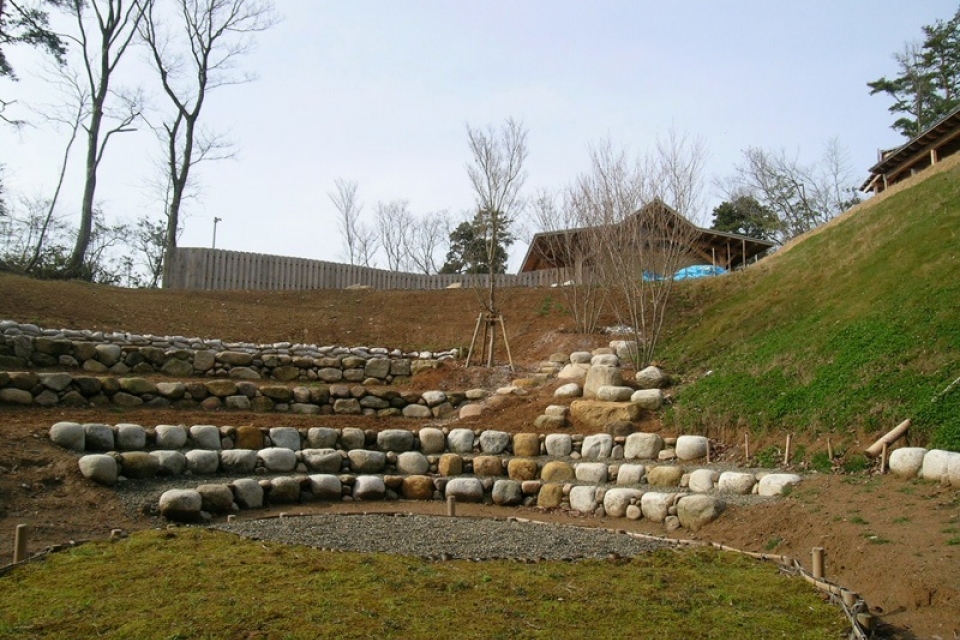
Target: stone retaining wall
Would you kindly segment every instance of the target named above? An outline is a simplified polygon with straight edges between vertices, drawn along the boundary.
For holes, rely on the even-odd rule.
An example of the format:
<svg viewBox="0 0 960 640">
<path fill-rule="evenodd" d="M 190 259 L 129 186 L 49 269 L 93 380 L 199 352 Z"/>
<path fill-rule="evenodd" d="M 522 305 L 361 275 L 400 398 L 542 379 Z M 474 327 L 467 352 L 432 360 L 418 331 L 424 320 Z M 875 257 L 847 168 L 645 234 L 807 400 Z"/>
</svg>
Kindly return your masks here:
<svg viewBox="0 0 960 640">
<path fill-rule="evenodd" d="M 34 367 L 79 368 L 91 374 L 125 375 L 130 373 L 144 375 L 162 374 L 177 377 L 228 377 L 238 379 L 272 379 L 280 381 L 307 381 L 387 384 L 411 376 L 419 370 L 436 366 L 438 361 L 459 357 L 456 349 L 439 352 L 405 352 L 399 349 L 307 345 L 284 342 L 269 344 L 235 343 L 212 339 L 143 335 L 119 332 L 109 333 L 87 330 L 43 329 L 35 325 L 0 319 L 0 369 L 16 370 Z"/>
<path fill-rule="evenodd" d="M 418 418 L 440 418 L 449 416 L 471 399 L 482 399 L 486 394 L 481 390 L 462 392 L 427 391 L 423 393 L 354 384 L 317 384 L 289 387 L 282 384 L 258 384 L 252 381 L 221 379 L 187 382 L 154 382 L 141 377 L 120 378 L 73 375 L 69 373 L 0 372 L 0 404 L 78 407 L 89 406 L 104 406 L 168 408 L 213 410 L 226 409 L 287 412 L 301 414 L 373 415 Z"/>
</svg>

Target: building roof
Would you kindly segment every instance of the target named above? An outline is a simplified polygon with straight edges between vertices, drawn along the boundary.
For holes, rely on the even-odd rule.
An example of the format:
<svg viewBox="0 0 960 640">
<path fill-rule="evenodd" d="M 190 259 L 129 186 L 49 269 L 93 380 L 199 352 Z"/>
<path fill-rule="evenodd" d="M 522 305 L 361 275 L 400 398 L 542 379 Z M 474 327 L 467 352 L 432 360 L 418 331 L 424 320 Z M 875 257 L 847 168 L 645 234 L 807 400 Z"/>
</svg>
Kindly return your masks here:
<svg viewBox="0 0 960 640">
<path fill-rule="evenodd" d="M 881 159 L 869 169 L 870 175 L 860 187 L 861 191 L 870 191 L 879 178 L 885 176 L 893 182 L 900 178 L 900 174 L 913 166 L 919 161 L 923 161 L 924 168 L 930 164 L 927 160 L 931 148 L 948 151 L 942 155 L 960 150 L 960 107 L 959 107 L 899 147 L 881 152 Z"/>
<path fill-rule="evenodd" d="M 692 248 L 699 251 L 703 256 L 710 256 L 716 251 L 729 251 L 731 255 L 730 268 L 737 267 L 754 257 L 773 247 L 777 243 L 748 236 L 697 227 L 671 207 L 657 199 L 636 211 L 633 215 L 640 215 L 647 207 L 660 205 L 676 216 L 682 222 L 691 226 L 696 232 L 696 239 Z M 562 256 L 557 256 L 557 244 L 555 239 L 559 236 L 568 236 L 568 242 L 577 243 L 582 232 L 596 227 L 583 227 L 536 233 L 532 239 L 519 271 L 521 273 L 558 267 L 563 260 Z"/>
</svg>

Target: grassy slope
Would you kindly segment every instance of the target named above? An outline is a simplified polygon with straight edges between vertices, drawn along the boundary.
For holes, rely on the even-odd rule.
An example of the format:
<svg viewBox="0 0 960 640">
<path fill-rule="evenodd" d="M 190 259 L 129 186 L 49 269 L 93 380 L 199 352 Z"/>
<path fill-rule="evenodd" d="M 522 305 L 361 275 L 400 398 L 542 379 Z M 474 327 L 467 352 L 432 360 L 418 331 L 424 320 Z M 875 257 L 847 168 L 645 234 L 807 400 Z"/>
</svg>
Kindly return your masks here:
<svg viewBox="0 0 960 640">
<path fill-rule="evenodd" d="M 960 167 L 956 166 L 863 208 L 744 273 L 680 288 L 681 312 L 664 344 L 663 357 L 692 383 L 684 387 L 672 418 L 684 426 L 708 427 L 732 423 L 759 429 L 782 426 L 805 432 L 886 429 L 905 418 L 912 418 L 918 434 L 937 445 L 960 449 L 960 388 L 931 402 L 960 373 Z"/>
</svg>

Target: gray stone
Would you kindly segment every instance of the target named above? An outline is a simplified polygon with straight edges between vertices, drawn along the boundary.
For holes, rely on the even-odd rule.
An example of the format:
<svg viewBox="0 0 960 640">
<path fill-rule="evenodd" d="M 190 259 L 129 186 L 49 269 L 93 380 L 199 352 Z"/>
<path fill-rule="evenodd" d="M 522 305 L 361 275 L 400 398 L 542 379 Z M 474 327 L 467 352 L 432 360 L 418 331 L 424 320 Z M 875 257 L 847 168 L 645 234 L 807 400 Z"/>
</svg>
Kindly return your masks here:
<svg viewBox="0 0 960 640">
<path fill-rule="evenodd" d="M 626 438 L 624 450 L 624 455 L 626 459 L 656 459 L 659 453 L 664 448 L 664 441 L 658 434 L 652 433 L 635 433 L 630 435 Z"/>
<path fill-rule="evenodd" d="M 204 484 L 198 486 L 196 490 L 200 494 L 202 502 L 202 510 L 214 514 L 223 514 L 236 510 L 237 506 L 234 502 L 234 496 L 229 486 L 221 484 Z"/>
<path fill-rule="evenodd" d="M 355 480 L 353 488 L 353 498 L 356 500 L 382 500 L 386 494 L 386 487 L 383 478 L 378 476 L 360 475 Z"/>
<path fill-rule="evenodd" d="M 433 413 L 428 406 L 417 404 L 407 404 L 402 410 L 402 414 L 404 417 L 418 419 L 428 419 L 433 417 Z"/>
<path fill-rule="evenodd" d="M 398 455 L 396 465 L 398 473 L 409 475 L 421 475 L 429 472 L 430 464 L 426 457 L 421 453 L 413 451 L 406 451 Z"/>
<path fill-rule="evenodd" d="M 414 448 L 415 437 L 413 433 L 407 430 L 401 429 L 389 429 L 377 433 L 377 445 L 380 450 L 400 453 L 410 451 Z"/>
<path fill-rule="evenodd" d="M 903 447 L 894 450 L 890 453 L 888 463 L 891 472 L 897 477 L 905 480 L 912 479 L 917 477 L 923 465 L 924 458 L 928 451 L 927 449 L 920 447 Z"/>
<path fill-rule="evenodd" d="M 96 359 L 105 366 L 110 367 L 118 363 L 122 356 L 122 351 L 120 346 L 113 344 L 104 344 L 103 343 L 95 345 Z"/>
<path fill-rule="evenodd" d="M 657 492 L 645 492 L 640 498 L 640 504 L 643 517 L 657 523 L 662 523 L 669 514 L 670 509 L 674 504 L 676 496 L 675 494 Z"/>
<path fill-rule="evenodd" d="M 249 367 L 232 367 L 229 372 L 229 377 L 233 379 L 248 380 L 254 380 L 261 379 L 261 375 L 255 370 Z"/>
<path fill-rule="evenodd" d="M 335 429 L 324 427 L 311 427 L 307 433 L 307 441 L 310 448 L 317 449 L 330 449 L 336 446 L 339 435 Z"/>
<path fill-rule="evenodd" d="M 197 490 L 174 489 L 163 493 L 159 500 L 159 508 L 161 515 L 169 520 L 177 522 L 195 522 L 201 520 L 202 498 Z"/>
<path fill-rule="evenodd" d="M 178 451 L 162 450 L 156 450 L 149 453 L 157 460 L 158 466 L 156 474 L 159 477 L 176 477 L 181 475 L 186 468 L 186 459 L 184 455 Z"/>
<path fill-rule="evenodd" d="M 51 441 L 60 446 L 69 450 L 81 452 L 85 450 L 85 433 L 82 425 L 74 422 L 58 422 L 51 427 L 49 434 Z"/>
<path fill-rule="evenodd" d="M 171 358 L 164 363 L 161 367 L 161 372 L 171 377 L 184 378 L 192 376 L 194 371 L 194 366 L 187 361 L 176 358 Z"/>
<path fill-rule="evenodd" d="M 677 515 L 682 526 L 692 532 L 697 532 L 704 526 L 717 519 L 725 509 L 725 503 L 721 500 L 712 496 L 700 495 L 688 495 L 680 498 L 677 504 Z"/>
<path fill-rule="evenodd" d="M 662 391 L 659 389 L 641 389 L 632 393 L 629 400 L 643 409 L 654 411 L 660 409 L 663 404 L 664 398 Z"/>
<path fill-rule="evenodd" d="M 111 486 L 115 484 L 119 473 L 118 465 L 115 459 L 111 456 L 103 454 L 89 454 L 81 457 L 78 462 L 79 468 L 83 477 L 99 484 L 107 486 Z"/>
<path fill-rule="evenodd" d="M 563 380 L 581 380 L 585 378 L 589 369 L 589 364 L 576 364 L 573 363 L 563 366 L 557 374 L 557 378 Z"/>
<path fill-rule="evenodd" d="M 582 396 L 582 387 L 576 383 L 570 383 L 559 386 L 554 392 L 554 396 L 558 398 L 577 398 Z"/>
<path fill-rule="evenodd" d="M 286 476 L 280 476 L 270 480 L 269 491 L 267 498 L 271 504 L 294 504 L 299 502 L 301 490 L 300 482 L 297 478 Z"/>
<path fill-rule="evenodd" d="M 253 473 L 256 467 L 258 459 L 257 451 L 249 449 L 231 449 L 222 451 L 220 455 L 221 466 L 224 473 L 237 474 L 246 474 Z"/>
<path fill-rule="evenodd" d="M 73 381 L 73 378 L 69 373 L 56 373 L 40 374 L 39 378 L 42 385 L 48 389 L 58 392 L 63 391 L 68 388 Z"/>
<path fill-rule="evenodd" d="M 721 473 L 717 481 L 717 487 L 720 492 L 741 495 L 748 495 L 752 492 L 753 488 L 756 483 L 756 478 L 753 474 L 742 472 L 728 471 Z"/>
<path fill-rule="evenodd" d="M 0 403 L 7 404 L 29 405 L 33 403 L 33 396 L 30 391 L 13 388 L 0 389 Z"/>
<path fill-rule="evenodd" d="M 109 451 L 115 449 L 114 431 L 107 425 L 96 423 L 89 423 L 83 425 L 85 436 L 85 449 L 91 451 Z"/>
<path fill-rule="evenodd" d="M 583 387 L 583 397 L 586 399 L 595 399 L 600 388 L 606 386 L 613 386 L 618 387 L 622 386 L 622 377 L 621 370 L 618 366 L 600 365 L 591 365 L 586 376 Z"/>
<path fill-rule="evenodd" d="M 659 389 L 665 387 L 668 383 L 668 379 L 662 370 L 655 366 L 651 365 L 639 371 L 635 375 L 635 380 L 639 389 Z"/>
<path fill-rule="evenodd" d="M 703 468 L 695 470 L 689 474 L 688 486 L 689 490 L 695 493 L 707 493 L 713 490 L 715 485 L 719 478 L 720 474 L 715 470 Z"/>
<path fill-rule="evenodd" d="M 357 473 L 378 473 L 383 471 L 386 465 L 386 457 L 383 452 L 360 449 L 355 449 L 348 452 L 348 456 L 351 470 Z"/>
<path fill-rule="evenodd" d="M 155 477 L 159 470 L 160 466 L 159 461 L 154 457 L 143 451 L 131 451 L 120 454 L 121 475 L 131 479 L 147 479 Z"/>
<path fill-rule="evenodd" d="M 221 447 L 221 441 L 219 429 L 216 425 L 192 425 L 189 430 L 190 436 L 197 448 L 212 450 L 219 450 Z"/>
<path fill-rule="evenodd" d="M 480 450 L 485 453 L 495 455 L 503 454 L 507 449 L 511 442 L 512 438 L 511 434 L 502 431 L 486 430 L 481 433 L 479 440 Z"/>
<path fill-rule="evenodd" d="M 253 363 L 253 355 L 244 352 L 234 351 L 226 351 L 216 354 L 216 360 L 224 364 L 232 366 L 247 366 Z"/>
<path fill-rule="evenodd" d="M 329 474 L 317 474 L 308 476 L 310 484 L 311 492 L 316 499 L 327 500 L 339 500 L 342 496 L 342 483 L 337 475 Z"/>
<path fill-rule="evenodd" d="M 450 431 L 447 437 L 447 447 L 450 452 L 462 454 L 472 453 L 474 444 L 474 433 L 471 429 L 458 428 Z"/>
<path fill-rule="evenodd" d="M 146 431 L 141 425 L 121 423 L 116 425 L 116 434 L 115 436 L 117 449 L 121 451 L 134 451 L 143 450 L 146 445 Z"/>
<path fill-rule="evenodd" d="M 267 447 L 257 452 L 258 458 L 268 472 L 289 472 L 295 469 L 297 462 L 297 456 L 291 449 L 280 447 Z"/>
<path fill-rule="evenodd" d="M 645 466 L 641 464 L 620 464 L 617 476 L 617 485 L 624 486 L 631 486 L 640 484 L 645 474 Z"/>
<path fill-rule="evenodd" d="M 245 509 L 258 509 L 263 507 L 264 495 L 263 487 L 256 480 L 248 478 L 234 480 L 231 486 L 235 501 L 240 508 Z"/>
<path fill-rule="evenodd" d="M 920 477 L 925 480 L 935 482 L 941 482 L 945 479 L 949 481 L 949 469 L 953 456 L 960 455 L 955 453 L 937 449 L 931 449 L 924 456 L 920 472 Z"/>
<path fill-rule="evenodd" d="M 427 404 L 428 407 L 433 407 L 441 404 L 447 401 L 447 396 L 443 391 L 435 390 L 423 392 L 422 397 L 423 401 Z"/>
<path fill-rule="evenodd" d="M 678 436 L 675 448 L 675 452 L 678 459 L 683 460 L 692 460 L 706 457 L 709 451 L 709 439 L 703 436 L 687 435 Z"/>
<path fill-rule="evenodd" d="M 494 482 L 491 496 L 494 504 L 505 506 L 513 506 L 521 504 L 523 500 L 523 495 L 521 483 L 516 481 L 500 479 Z"/>
<path fill-rule="evenodd" d="M 244 410 L 242 411 L 250 410 L 251 406 L 250 398 L 245 395 L 236 395 L 230 396 L 224 399 L 224 405 L 226 409 L 235 410 Z"/>
<path fill-rule="evenodd" d="M 599 503 L 597 496 L 597 487 L 593 486 L 575 486 L 570 489 L 569 500 L 571 509 L 584 513 L 591 513 L 595 510 Z"/>
<path fill-rule="evenodd" d="M 612 517 L 624 517 L 628 506 L 634 501 L 641 498 L 641 491 L 634 489 L 619 487 L 607 489 L 603 497 L 603 504 L 606 515 Z"/>
<path fill-rule="evenodd" d="M 777 496 L 782 495 L 787 487 L 792 487 L 798 485 L 802 480 L 801 476 L 794 474 L 771 473 L 763 476 L 758 483 L 758 494 L 762 496 Z"/>
<path fill-rule="evenodd" d="M 173 400 L 181 399 L 185 395 L 186 385 L 181 382 L 158 382 L 156 386 L 157 393 L 161 396 Z"/>
<path fill-rule="evenodd" d="M 446 449 L 446 437 L 440 429 L 432 427 L 425 427 L 420 429 L 417 435 L 420 443 L 420 452 L 427 455 L 443 453 Z"/>
<path fill-rule="evenodd" d="M 575 476 L 578 481 L 594 484 L 601 484 L 607 482 L 608 470 L 606 463 L 581 463 L 576 465 L 575 470 Z"/>
<path fill-rule="evenodd" d="M 302 460 L 309 470 L 325 474 L 338 474 L 341 469 L 343 458 L 340 453 L 331 448 L 319 448 L 317 449 L 306 449 L 301 452 Z"/>
<path fill-rule="evenodd" d="M 623 402 L 630 401 L 631 395 L 635 392 L 631 387 L 623 386 L 618 386 L 607 385 L 599 387 L 596 391 L 596 399 L 600 401 L 609 402 Z"/>
<path fill-rule="evenodd" d="M 363 430 L 353 427 L 347 427 L 342 430 L 340 439 L 340 443 L 343 448 L 348 451 L 355 449 L 360 449 L 364 447 L 365 441 L 365 435 Z"/>
<path fill-rule="evenodd" d="M 301 450 L 301 442 L 300 435 L 297 429 L 292 427 L 274 427 L 269 429 L 269 435 L 274 447 L 282 447 L 295 452 Z"/>
<path fill-rule="evenodd" d="M 581 456 L 586 459 L 608 458 L 611 454 L 613 446 L 613 438 L 608 434 L 594 434 L 585 437 L 581 449 Z"/>
<path fill-rule="evenodd" d="M 585 364 L 589 365 L 592 359 L 592 354 L 587 351 L 578 351 L 570 354 L 570 362 L 574 364 Z"/>
<path fill-rule="evenodd" d="M 187 470 L 196 475 L 211 475 L 217 473 L 220 463 L 220 458 L 218 452 L 212 450 L 194 449 L 185 453 L 186 463 Z"/>
<path fill-rule="evenodd" d="M 445 488 L 445 498 L 454 497 L 457 501 L 464 502 L 482 502 L 484 493 L 482 483 L 479 478 L 457 477 L 448 481 Z"/>
<path fill-rule="evenodd" d="M 545 439 L 545 446 L 547 455 L 555 457 L 568 457 L 572 451 L 572 439 L 570 435 L 564 434 L 548 434 Z"/>
<path fill-rule="evenodd" d="M 609 345 L 615 352 L 620 361 L 628 362 L 632 362 L 636 360 L 639 353 L 638 345 L 637 341 L 631 340 L 618 340 L 614 341 L 611 341 Z"/>
<path fill-rule="evenodd" d="M 391 367 L 391 363 L 389 359 L 385 358 L 372 358 L 367 360 L 364 369 L 364 376 L 370 378 L 384 379 L 390 375 Z"/>
<path fill-rule="evenodd" d="M 163 449 L 179 449 L 185 447 L 187 440 L 187 432 L 184 426 L 180 425 L 157 425 L 155 429 L 156 439 L 156 447 Z"/>
</svg>

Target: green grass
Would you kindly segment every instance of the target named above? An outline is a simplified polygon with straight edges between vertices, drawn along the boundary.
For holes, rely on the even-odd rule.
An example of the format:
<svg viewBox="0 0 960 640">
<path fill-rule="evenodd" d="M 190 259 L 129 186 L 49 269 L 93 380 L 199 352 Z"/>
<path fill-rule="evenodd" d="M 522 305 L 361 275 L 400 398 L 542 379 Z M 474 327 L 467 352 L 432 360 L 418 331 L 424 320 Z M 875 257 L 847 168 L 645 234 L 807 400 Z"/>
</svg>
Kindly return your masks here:
<svg viewBox="0 0 960 640">
<path fill-rule="evenodd" d="M 865 525 L 870 523 L 860 516 L 856 515 L 858 516 L 852 516 L 849 520 L 851 523 L 856 524 Z"/>
<path fill-rule="evenodd" d="M 662 344 L 661 359 L 686 380 L 668 419 L 686 429 L 732 424 L 760 431 L 770 429 L 817 433 L 887 430 L 907 417 L 912 418 L 914 440 L 960 451 L 960 386 L 934 400 L 960 373 L 960 236 L 960 170 L 957 166 L 865 208 L 745 272 L 706 281 L 685 283 L 677 289 L 676 310 Z"/>
<path fill-rule="evenodd" d="M 139 532 L 124 541 L 92 543 L 20 568 L 0 579 L 0 638 L 318 638 L 432 638 L 450 636 L 465 638 L 549 638 L 582 635 L 600 639 L 651 635 L 672 638 L 740 637 L 838 638 L 844 627 L 840 611 L 823 602 L 805 582 L 779 575 L 776 568 L 729 553 L 663 551 L 629 561 L 548 562 L 528 565 L 505 561 L 432 563 L 416 559 L 379 554 L 329 553 L 306 548 L 239 539 L 224 533 L 194 529 Z"/>
</svg>

